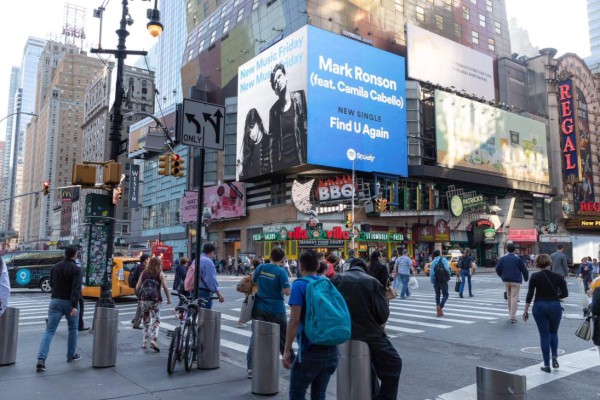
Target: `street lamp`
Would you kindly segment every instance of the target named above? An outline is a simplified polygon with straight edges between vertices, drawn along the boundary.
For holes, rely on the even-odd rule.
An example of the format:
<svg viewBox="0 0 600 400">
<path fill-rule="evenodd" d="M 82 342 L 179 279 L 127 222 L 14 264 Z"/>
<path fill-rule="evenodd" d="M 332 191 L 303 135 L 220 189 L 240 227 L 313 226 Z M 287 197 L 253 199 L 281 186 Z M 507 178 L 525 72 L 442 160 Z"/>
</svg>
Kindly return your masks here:
<svg viewBox="0 0 600 400">
<path fill-rule="evenodd" d="M 157 0 L 155 0 L 154 9 L 147 9 L 147 18 L 150 20 L 147 25 L 147 28 L 151 36 L 156 38 L 161 34 L 164 28 L 160 21 L 160 12 L 157 8 Z"/>
<path fill-rule="evenodd" d="M 8 118 L 14 115 L 21 114 L 29 115 L 35 117 L 39 116 L 38 115 L 34 113 L 30 112 L 22 112 L 18 111 L 20 112 L 15 112 L 7 115 L 1 119 L 0 118 L 0 123 L 1 123 Z"/>
<path fill-rule="evenodd" d="M 115 96 L 113 106 L 110 131 L 109 135 L 110 149 L 110 160 L 117 162 L 120 154 L 122 122 L 123 116 L 121 111 L 122 107 L 124 90 L 123 85 L 124 59 L 129 55 L 138 55 L 143 56 L 147 55 L 147 51 L 126 50 L 125 42 L 128 35 L 127 25 L 131 25 L 133 21 L 129 15 L 128 6 L 128 0 L 122 0 L 122 14 L 119 28 L 116 32 L 118 36 L 118 44 L 116 50 L 106 50 L 101 48 L 95 49 L 91 49 L 91 53 L 113 54 L 117 62 Z M 104 268 L 101 293 L 101 296 L 98 302 L 98 307 L 114 307 L 114 302 L 111 295 L 111 285 L 109 285 L 109 277 L 112 277 L 112 254 L 114 249 L 115 223 L 115 206 L 111 201 L 109 204 L 109 214 L 107 220 L 108 227 L 107 242 L 107 253 L 106 268 Z M 154 9 L 150 10 L 154 26 L 160 25 L 160 30 L 156 29 L 151 33 L 153 37 L 157 37 L 162 31 L 162 26 L 159 21 L 160 17 L 160 13 L 157 9 L 157 0 L 155 0 Z"/>
</svg>

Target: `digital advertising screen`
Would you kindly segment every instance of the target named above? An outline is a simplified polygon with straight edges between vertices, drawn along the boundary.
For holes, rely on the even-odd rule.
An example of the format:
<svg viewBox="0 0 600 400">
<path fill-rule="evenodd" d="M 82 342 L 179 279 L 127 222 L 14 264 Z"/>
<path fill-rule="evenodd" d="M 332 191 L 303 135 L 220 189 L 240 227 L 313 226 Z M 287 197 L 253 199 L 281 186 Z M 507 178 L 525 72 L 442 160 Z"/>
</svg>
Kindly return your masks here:
<svg viewBox="0 0 600 400">
<path fill-rule="evenodd" d="M 407 176 L 407 150 L 404 58 L 312 26 L 306 26 L 271 46 L 238 69 L 238 128 L 237 176 L 240 181 L 307 164 L 320 166 Z"/>
<path fill-rule="evenodd" d="M 438 163 L 449 168 L 466 169 L 496 175 L 501 175 L 507 178 L 540 184 L 549 185 L 548 150 L 546 140 L 546 127 L 544 123 L 502 110 L 446 92 L 436 90 L 435 95 L 436 138 Z"/>
</svg>

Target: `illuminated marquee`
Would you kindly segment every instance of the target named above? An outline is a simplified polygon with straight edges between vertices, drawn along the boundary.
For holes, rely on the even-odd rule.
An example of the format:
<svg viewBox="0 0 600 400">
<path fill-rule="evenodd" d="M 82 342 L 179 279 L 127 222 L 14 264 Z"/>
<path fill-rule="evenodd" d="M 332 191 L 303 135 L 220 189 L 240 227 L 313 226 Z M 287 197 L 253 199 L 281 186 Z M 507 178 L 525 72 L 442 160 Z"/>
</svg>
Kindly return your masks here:
<svg viewBox="0 0 600 400">
<path fill-rule="evenodd" d="M 582 181 L 579 159 L 578 132 L 577 123 L 577 115 L 574 94 L 574 85 L 571 79 L 562 82 L 558 85 L 560 101 L 560 127 L 562 142 L 563 164 L 565 179 L 572 184 Z"/>
</svg>

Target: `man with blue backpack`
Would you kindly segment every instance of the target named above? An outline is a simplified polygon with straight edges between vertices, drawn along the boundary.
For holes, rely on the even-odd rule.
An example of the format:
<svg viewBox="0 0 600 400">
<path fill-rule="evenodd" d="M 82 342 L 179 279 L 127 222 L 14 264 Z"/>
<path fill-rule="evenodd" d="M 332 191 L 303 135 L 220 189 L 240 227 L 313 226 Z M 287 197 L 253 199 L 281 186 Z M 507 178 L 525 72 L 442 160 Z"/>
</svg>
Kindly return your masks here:
<svg viewBox="0 0 600 400">
<path fill-rule="evenodd" d="M 448 281 L 450 280 L 451 272 L 450 266 L 447 259 L 441 256 L 440 250 L 436 249 L 433 253 L 434 260 L 431 262 L 430 273 L 430 282 L 433 284 L 435 293 L 437 317 L 443 317 L 443 308 L 449 296 L 448 291 Z M 441 293 L 441 299 L 439 298 Z"/>
<path fill-rule="evenodd" d="M 289 395 L 289 400 L 304 400 L 307 389 L 311 386 L 311 400 L 322 400 L 326 398 L 326 391 L 331 376 L 336 370 L 339 359 L 337 345 L 345 342 L 350 339 L 351 324 L 349 311 L 343 297 L 327 278 L 317 276 L 316 272 L 319 265 L 317 253 L 312 250 L 304 250 L 299 257 L 299 271 L 302 277 L 293 282 L 289 299 L 290 313 L 282 362 L 285 369 L 291 369 Z M 293 358 L 292 345 L 295 337 L 299 346 L 297 356 Z"/>
<path fill-rule="evenodd" d="M 336 275 L 330 280 L 343 296 L 349 309 L 352 323 L 352 328 L 351 340 L 356 340 L 366 342 L 370 351 L 372 367 L 372 388 L 372 399 L 385 400 L 396 400 L 397 396 L 402 365 L 402 359 L 386 335 L 383 326 L 389 316 L 389 309 L 388 302 L 385 297 L 385 289 L 379 281 L 366 273 L 366 264 L 362 259 L 356 258 L 351 261 L 349 270 L 341 274 Z"/>
</svg>

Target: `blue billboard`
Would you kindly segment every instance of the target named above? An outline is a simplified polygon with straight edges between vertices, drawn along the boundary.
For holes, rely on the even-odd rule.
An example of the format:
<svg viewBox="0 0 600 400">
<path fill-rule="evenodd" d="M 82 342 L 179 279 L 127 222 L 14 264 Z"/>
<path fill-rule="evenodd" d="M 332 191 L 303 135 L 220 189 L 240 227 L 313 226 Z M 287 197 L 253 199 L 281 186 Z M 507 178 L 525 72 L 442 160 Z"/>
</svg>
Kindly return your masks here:
<svg viewBox="0 0 600 400">
<path fill-rule="evenodd" d="M 348 169 L 354 167 L 356 171 L 376 172 L 407 176 L 407 146 L 405 92 L 405 58 L 308 25 L 308 86 L 307 91 L 308 113 L 308 163 L 317 165 Z"/>
<path fill-rule="evenodd" d="M 300 166 L 312 165 L 407 176 L 407 145 L 405 99 L 405 59 L 401 57 L 311 26 L 304 27 L 284 38 L 241 66 L 238 71 L 237 166 L 238 181 L 276 173 L 284 173 Z"/>
</svg>

